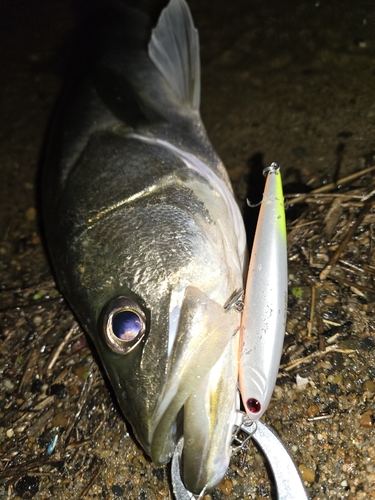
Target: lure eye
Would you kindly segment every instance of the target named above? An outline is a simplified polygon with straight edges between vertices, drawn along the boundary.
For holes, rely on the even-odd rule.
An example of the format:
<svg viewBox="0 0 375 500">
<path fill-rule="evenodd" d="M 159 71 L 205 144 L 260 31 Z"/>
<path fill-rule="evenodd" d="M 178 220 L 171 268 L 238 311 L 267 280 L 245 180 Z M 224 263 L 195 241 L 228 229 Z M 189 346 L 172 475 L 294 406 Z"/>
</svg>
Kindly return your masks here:
<svg viewBox="0 0 375 500">
<path fill-rule="evenodd" d="M 253 398 L 249 398 L 246 402 L 247 409 L 252 413 L 255 414 L 255 413 L 259 413 L 261 409 L 261 405 L 259 401 L 257 399 Z"/>
<path fill-rule="evenodd" d="M 107 344 L 114 352 L 121 354 L 125 354 L 131 351 L 141 340 L 145 334 L 146 326 L 146 320 L 144 312 L 136 302 L 125 297 L 120 297 L 110 302 L 104 311 L 103 326 L 104 337 Z"/>
</svg>

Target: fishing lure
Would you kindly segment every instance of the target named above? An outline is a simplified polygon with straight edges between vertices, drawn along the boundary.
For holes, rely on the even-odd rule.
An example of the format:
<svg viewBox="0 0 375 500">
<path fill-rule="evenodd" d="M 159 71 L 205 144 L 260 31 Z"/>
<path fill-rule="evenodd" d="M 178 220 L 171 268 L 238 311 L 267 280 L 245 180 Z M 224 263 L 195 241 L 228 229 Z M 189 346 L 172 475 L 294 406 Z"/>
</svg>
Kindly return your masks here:
<svg viewBox="0 0 375 500">
<path fill-rule="evenodd" d="M 253 420 L 258 420 L 268 407 L 276 381 L 281 356 L 285 330 L 287 303 L 287 254 L 285 212 L 280 168 L 275 162 L 263 171 L 267 178 L 259 215 L 250 262 L 247 280 L 241 330 L 239 376 L 240 390 L 244 406 L 248 417 Z"/>
</svg>

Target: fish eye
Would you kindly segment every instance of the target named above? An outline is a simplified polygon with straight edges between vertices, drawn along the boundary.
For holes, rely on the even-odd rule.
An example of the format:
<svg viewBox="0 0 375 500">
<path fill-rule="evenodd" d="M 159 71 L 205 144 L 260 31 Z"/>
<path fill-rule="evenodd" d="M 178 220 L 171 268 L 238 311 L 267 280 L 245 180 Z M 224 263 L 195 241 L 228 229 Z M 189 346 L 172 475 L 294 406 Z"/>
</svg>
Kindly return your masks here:
<svg viewBox="0 0 375 500">
<path fill-rule="evenodd" d="M 145 334 L 146 326 L 146 320 L 144 312 L 136 302 L 126 297 L 118 297 L 110 302 L 104 310 L 103 327 L 104 338 L 108 346 L 117 353 L 121 354 L 125 354 L 131 351 L 141 340 Z"/>
</svg>

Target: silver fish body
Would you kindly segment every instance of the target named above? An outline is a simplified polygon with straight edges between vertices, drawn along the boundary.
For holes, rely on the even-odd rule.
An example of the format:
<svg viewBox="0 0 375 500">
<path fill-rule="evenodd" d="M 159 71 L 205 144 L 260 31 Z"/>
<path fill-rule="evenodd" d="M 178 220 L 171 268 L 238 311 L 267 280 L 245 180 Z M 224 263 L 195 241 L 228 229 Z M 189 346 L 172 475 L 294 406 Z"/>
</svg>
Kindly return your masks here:
<svg viewBox="0 0 375 500">
<path fill-rule="evenodd" d="M 240 315 L 235 308 L 224 308 L 230 297 L 243 288 L 243 273 L 246 250 L 243 222 L 234 199 L 226 171 L 210 144 L 199 115 L 199 57 L 198 36 L 185 0 L 171 0 L 161 15 L 147 48 L 137 42 L 119 45 L 121 26 L 121 10 L 113 30 L 104 30 L 103 45 L 89 70 L 64 100 L 53 131 L 44 174 L 43 197 L 45 227 L 51 260 L 59 286 L 79 320 L 93 341 L 124 413 L 144 449 L 156 463 L 168 462 L 181 435 L 185 438 L 183 478 L 189 490 L 197 492 L 220 481 L 229 463 L 238 373 L 238 354 Z M 128 26 L 144 18 L 137 14 Z M 146 30 L 142 22 L 138 31 Z"/>
</svg>

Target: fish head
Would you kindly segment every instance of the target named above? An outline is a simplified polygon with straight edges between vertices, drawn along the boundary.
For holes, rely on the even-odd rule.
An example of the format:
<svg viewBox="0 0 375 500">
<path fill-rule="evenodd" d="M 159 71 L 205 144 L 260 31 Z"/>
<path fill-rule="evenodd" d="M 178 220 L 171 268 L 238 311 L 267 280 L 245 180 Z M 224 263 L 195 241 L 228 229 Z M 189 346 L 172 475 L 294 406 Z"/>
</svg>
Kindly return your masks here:
<svg viewBox="0 0 375 500">
<path fill-rule="evenodd" d="M 75 278 L 64 295 L 72 297 L 72 305 L 95 345 L 123 412 L 144 450 L 156 464 L 168 462 L 181 435 L 187 435 L 184 457 L 188 488 L 195 491 L 214 486 L 221 478 L 228 466 L 238 372 L 238 333 L 241 316 L 235 308 L 224 308 L 225 302 L 242 281 L 241 270 L 228 269 L 226 252 L 212 246 L 212 241 L 220 242 L 220 238 L 208 238 L 194 219 L 178 208 L 150 204 L 138 207 L 130 218 L 127 207 L 126 218 L 120 209 L 103 217 L 77 237 L 74 246 L 65 252 L 77 262 Z M 157 225 L 165 231 L 155 230 L 154 221 L 161 217 L 164 222 Z"/>
</svg>

